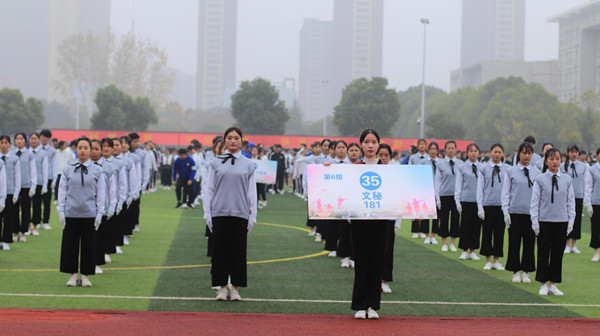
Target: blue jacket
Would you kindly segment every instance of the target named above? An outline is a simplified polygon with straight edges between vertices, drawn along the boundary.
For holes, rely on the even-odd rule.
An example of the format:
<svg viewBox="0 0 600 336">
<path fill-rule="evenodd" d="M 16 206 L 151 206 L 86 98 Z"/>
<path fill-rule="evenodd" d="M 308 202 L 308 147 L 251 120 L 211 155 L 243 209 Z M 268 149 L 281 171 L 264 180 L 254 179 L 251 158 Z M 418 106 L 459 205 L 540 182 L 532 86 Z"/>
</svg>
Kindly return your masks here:
<svg viewBox="0 0 600 336">
<path fill-rule="evenodd" d="M 196 172 L 196 166 L 194 161 L 188 154 L 186 159 L 182 161 L 178 157 L 174 162 L 172 174 L 172 180 L 176 180 L 178 175 L 182 179 L 193 180 Z"/>
</svg>

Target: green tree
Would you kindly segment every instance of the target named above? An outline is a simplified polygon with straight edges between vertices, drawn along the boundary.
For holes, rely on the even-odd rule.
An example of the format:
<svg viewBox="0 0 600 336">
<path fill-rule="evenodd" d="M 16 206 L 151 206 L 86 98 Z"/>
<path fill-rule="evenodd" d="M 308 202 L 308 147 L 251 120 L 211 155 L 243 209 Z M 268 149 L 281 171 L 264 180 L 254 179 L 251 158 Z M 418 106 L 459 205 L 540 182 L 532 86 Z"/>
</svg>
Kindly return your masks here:
<svg viewBox="0 0 600 336">
<path fill-rule="evenodd" d="M 388 81 L 384 78 L 374 78 L 370 80 L 365 78 L 360 78 L 354 80 L 343 89 L 341 102 L 335 108 L 333 123 L 344 136 L 358 136 L 364 127 L 370 127 L 375 129 L 383 136 L 389 136 L 392 128 L 399 116 L 400 110 L 400 104 L 397 93 L 394 89 L 387 89 Z"/>
<path fill-rule="evenodd" d="M 461 122 L 453 118 L 451 114 L 445 111 L 438 111 L 426 117 L 426 125 L 427 127 L 426 136 L 428 138 L 447 139 L 455 139 L 460 138 L 465 134 L 465 129 Z"/>
<path fill-rule="evenodd" d="M 306 131 L 305 130 L 305 126 L 303 120 L 303 115 L 299 105 L 297 101 L 295 101 L 292 107 L 289 112 L 290 117 L 285 125 L 286 135 L 305 135 Z"/>
<path fill-rule="evenodd" d="M 585 144 L 588 151 L 596 152 L 592 146 L 596 144 L 598 139 L 597 132 L 597 128 L 600 123 L 600 98 L 594 91 L 587 91 L 577 100 L 570 102 L 567 107 L 569 113 L 575 116 L 575 120 L 582 140 Z"/>
<path fill-rule="evenodd" d="M 420 132 L 420 128 L 418 125 L 418 120 L 421 114 L 421 86 L 413 86 L 404 91 L 398 92 L 398 95 L 401 107 L 399 117 L 394 126 L 391 132 L 391 136 L 397 137 L 414 138 L 418 137 Z M 427 116 L 433 112 L 433 107 L 440 98 L 447 96 L 446 92 L 436 87 L 430 86 L 425 86 L 425 118 L 427 121 Z"/>
<path fill-rule="evenodd" d="M 285 124 L 289 119 L 289 114 L 283 101 L 279 99 L 279 94 L 275 87 L 268 81 L 262 78 L 258 78 L 252 81 L 243 81 L 240 88 L 232 97 L 231 113 L 236 121 L 236 124 L 249 134 L 284 134 L 285 130 Z"/>
<path fill-rule="evenodd" d="M 156 124 L 158 121 L 155 110 L 151 105 L 149 99 L 144 97 L 133 98 L 117 88 L 116 86 L 112 85 L 98 90 L 94 101 L 98 107 L 98 111 L 94 113 L 91 119 L 91 125 L 92 129 L 101 130 L 122 130 L 145 131 L 150 124 Z"/>
<path fill-rule="evenodd" d="M 26 101 L 18 89 L 2 89 L 0 92 L 0 134 L 13 134 L 17 132 L 23 132 L 28 133 L 36 131 L 44 122 L 43 109 L 42 102 L 34 98 L 29 97 Z"/>
<path fill-rule="evenodd" d="M 56 101 L 48 102 L 44 101 L 43 111 L 44 111 L 45 122 L 43 126 L 50 129 L 71 129 L 75 128 L 75 119 L 73 115 L 69 112 L 69 107 Z"/>
</svg>

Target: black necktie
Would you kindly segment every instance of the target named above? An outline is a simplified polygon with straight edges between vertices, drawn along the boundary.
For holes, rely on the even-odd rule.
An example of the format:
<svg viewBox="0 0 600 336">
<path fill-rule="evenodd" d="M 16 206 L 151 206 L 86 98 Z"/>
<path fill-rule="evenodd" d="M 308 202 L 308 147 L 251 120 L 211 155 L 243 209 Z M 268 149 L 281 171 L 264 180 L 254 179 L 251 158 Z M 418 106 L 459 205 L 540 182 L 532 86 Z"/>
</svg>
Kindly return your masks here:
<svg viewBox="0 0 600 336">
<path fill-rule="evenodd" d="M 454 170 L 454 166 L 455 164 L 453 160 L 451 160 L 450 159 L 449 164 L 451 167 L 451 171 L 453 175 L 455 174 Z"/>
<path fill-rule="evenodd" d="M 533 184 L 534 183 L 530 180 L 529 173 L 529 169 L 526 167 L 525 166 L 523 170 L 526 177 L 527 177 L 528 183 L 528 187 L 531 188 L 531 187 Z"/>
<path fill-rule="evenodd" d="M 435 175 L 437 169 L 436 162 L 435 160 L 431 160 L 433 168 L 434 174 Z"/>
<path fill-rule="evenodd" d="M 551 203 L 555 202 L 554 201 L 554 189 L 556 188 L 557 191 L 559 191 L 558 183 L 557 179 L 557 175 L 555 173 L 552 178 L 551 196 Z"/>
<path fill-rule="evenodd" d="M 478 178 L 477 169 L 477 167 L 474 163 L 472 166 L 473 175 L 474 174 L 476 178 Z"/>
<path fill-rule="evenodd" d="M 500 175 L 500 167 L 496 165 L 495 164 L 494 169 L 492 175 L 492 181 L 491 186 L 493 189 L 494 185 L 494 175 L 496 175 L 498 176 L 498 180 L 499 184 L 501 182 Z"/>
<path fill-rule="evenodd" d="M 2 159 L 2 161 L 6 162 L 6 157 L 4 154 L 1 159 Z"/>
<path fill-rule="evenodd" d="M 82 187 L 84 184 L 84 174 L 88 174 L 88 170 L 86 166 L 81 163 L 77 163 L 75 166 L 74 172 L 76 173 L 79 170 L 81 173 L 81 181 Z"/>
<path fill-rule="evenodd" d="M 572 178 L 578 177 L 578 175 L 575 168 L 575 164 L 573 163 L 572 162 L 570 166 L 572 170 Z"/>
<path fill-rule="evenodd" d="M 222 159 L 222 163 L 226 163 L 230 158 L 231 160 L 231 164 L 234 165 L 236 160 L 235 156 L 230 153 L 225 154 L 218 157 Z"/>
<path fill-rule="evenodd" d="M 22 152 L 21 151 L 17 151 L 16 155 L 20 158 L 20 157 L 22 154 Z"/>
<path fill-rule="evenodd" d="M 425 158 L 422 154 L 420 157 L 420 159 L 424 159 Z"/>
</svg>

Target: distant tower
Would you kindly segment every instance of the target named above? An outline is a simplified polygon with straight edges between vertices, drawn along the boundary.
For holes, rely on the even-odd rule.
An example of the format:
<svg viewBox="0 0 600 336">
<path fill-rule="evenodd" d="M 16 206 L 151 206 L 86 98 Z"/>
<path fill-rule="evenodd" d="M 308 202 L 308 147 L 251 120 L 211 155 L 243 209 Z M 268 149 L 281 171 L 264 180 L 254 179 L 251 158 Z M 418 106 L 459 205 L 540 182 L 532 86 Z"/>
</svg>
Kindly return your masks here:
<svg viewBox="0 0 600 336">
<path fill-rule="evenodd" d="M 525 0 L 463 0 L 462 5 L 461 61 L 461 67 L 464 68 L 484 61 L 499 60 L 524 61 L 525 27 Z"/>
<path fill-rule="evenodd" d="M 332 84 L 335 106 L 339 103 L 343 88 L 353 80 L 359 78 L 369 78 L 382 76 L 383 26 L 383 0 L 335 0 L 334 5 L 334 76 Z"/>
<path fill-rule="evenodd" d="M 199 9 L 198 46 L 197 75 L 197 106 L 204 110 L 222 105 L 222 96 L 227 87 L 235 85 L 236 39 L 237 13 L 237 0 L 199 0 Z"/>
</svg>

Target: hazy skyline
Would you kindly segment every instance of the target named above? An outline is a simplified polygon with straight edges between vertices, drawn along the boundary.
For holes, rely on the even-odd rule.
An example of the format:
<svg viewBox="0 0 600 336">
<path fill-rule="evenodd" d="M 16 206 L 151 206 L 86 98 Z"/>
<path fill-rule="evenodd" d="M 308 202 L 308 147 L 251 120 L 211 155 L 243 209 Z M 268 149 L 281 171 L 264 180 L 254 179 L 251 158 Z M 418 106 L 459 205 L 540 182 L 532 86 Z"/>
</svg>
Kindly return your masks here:
<svg viewBox="0 0 600 336">
<path fill-rule="evenodd" d="M 448 91 L 450 86 L 450 71 L 460 66 L 461 0 L 424 0 L 420 1 L 396 0 L 385 0 L 384 11 L 383 73 L 389 80 L 391 87 L 401 90 L 422 83 L 423 29 L 420 18 L 429 18 L 430 24 L 427 28 L 427 59 L 426 84 L 436 86 Z M 323 20 L 333 20 L 333 0 L 238 0 L 237 66 L 236 81 L 250 80 L 260 76 L 276 83 L 290 77 L 298 81 L 299 61 L 300 29 L 305 18 L 315 18 Z M 192 75 L 196 72 L 198 4 L 195 0 L 168 1 L 164 0 L 112 0 L 112 27 L 119 36 L 131 31 L 133 14 L 135 9 L 135 28 L 136 36 L 150 39 L 165 49 L 169 56 L 169 66 Z M 587 2 L 586 0 L 527 0 L 526 7 L 525 61 L 557 59 L 558 55 L 558 24 L 545 22 L 549 17 Z"/>
</svg>

